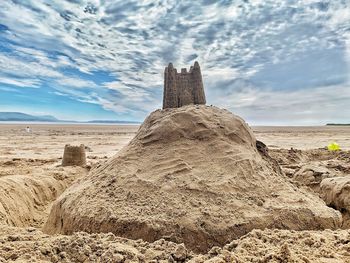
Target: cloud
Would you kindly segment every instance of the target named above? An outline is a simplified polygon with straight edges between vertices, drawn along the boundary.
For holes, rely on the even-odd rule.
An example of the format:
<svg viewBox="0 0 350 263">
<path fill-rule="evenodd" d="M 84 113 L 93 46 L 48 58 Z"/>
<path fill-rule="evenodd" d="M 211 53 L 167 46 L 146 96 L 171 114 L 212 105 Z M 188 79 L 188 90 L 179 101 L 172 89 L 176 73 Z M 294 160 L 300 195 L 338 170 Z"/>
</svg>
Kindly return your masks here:
<svg viewBox="0 0 350 263">
<path fill-rule="evenodd" d="M 57 80 L 56 82 L 61 85 L 66 87 L 81 88 L 94 88 L 98 86 L 94 83 L 94 82 L 82 79 L 76 78 L 62 77 L 58 79 Z"/>
<path fill-rule="evenodd" d="M 143 101 L 144 100 L 148 98 L 149 98 L 150 94 L 145 90 L 136 86 L 133 86 L 132 84 L 128 86 L 123 83 L 119 81 L 116 81 L 112 82 L 108 82 L 104 83 L 104 87 L 108 88 L 109 89 L 117 91 L 121 95 L 126 99 L 131 102 Z"/>
<path fill-rule="evenodd" d="M 0 77 L 0 83 L 5 84 L 6 84 L 19 87 L 24 87 L 37 88 L 40 82 L 41 81 L 39 81 L 35 79 L 16 79 L 10 78 Z"/>
<path fill-rule="evenodd" d="M 196 60 L 200 61 L 209 101 L 224 105 L 228 104 L 226 94 L 239 98 L 229 102 L 241 105 L 240 112 L 251 114 L 257 106 L 257 99 L 269 95 L 275 111 L 280 104 L 280 111 L 284 112 L 281 104 L 273 103 L 273 93 L 296 99 L 293 92 L 317 92 L 318 88 L 332 92 L 327 87 L 348 87 L 350 55 L 350 4 L 343 0 L 271 1 L 244 0 L 232 1 L 221 1 L 132 0 L 125 1 L 77 0 L 64 1 L 20 0 L 12 1 L 4 0 L 0 9 L 0 77 L 6 79 L 8 85 L 23 87 L 24 83 L 42 87 L 49 86 L 58 92 L 78 101 L 99 105 L 105 109 L 123 113 L 131 118 L 141 118 L 161 103 L 164 66 L 172 61 L 177 68 L 187 67 Z M 315 113 L 322 117 L 326 110 L 315 106 Z M 99 71 L 108 72 L 108 77 L 100 77 Z M 295 101 L 284 101 L 291 109 Z M 266 113 L 266 119 L 274 117 L 273 112 Z M 1 43 L 6 46 L 9 51 L 2 51 Z"/>
<path fill-rule="evenodd" d="M 350 116 L 350 108 L 348 104 L 350 100 L 350 84 L 318 87 L 307 89 L 283 90 L 261 89 L 244 80 L 238 80 L 226 84 L 225 96 L 216 98 L 209 101 L 209 103 L 215 104 L 228 109 L 245 118 L 250 124 L 271 125 L 316 125 L 325 124 L 329 122 L 340 122 L 344 121 L 344 116 Z"/>
<path fill-rule="evenodd" d="M 38 78 L 42 77 L 45 78 L 53 78 L 62 76 L 61 73 L 47 66 L 41 64 L 35 61 L 28 61 L 28 59 L 23 59 L 23 57 L 19 57 L 0 53 L 0 74 L 3 75 L 7 74 L 12 76 L 21 78 L 28 77 L 32 77 L 34 76 Z"/>
</svg>

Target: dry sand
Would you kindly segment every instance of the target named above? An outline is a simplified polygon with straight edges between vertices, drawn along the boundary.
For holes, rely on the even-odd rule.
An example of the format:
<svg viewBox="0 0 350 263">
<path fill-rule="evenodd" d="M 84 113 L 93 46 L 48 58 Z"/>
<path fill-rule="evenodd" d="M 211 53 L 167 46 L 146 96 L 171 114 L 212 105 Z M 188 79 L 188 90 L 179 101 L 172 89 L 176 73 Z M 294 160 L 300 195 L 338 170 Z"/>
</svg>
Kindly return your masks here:
<svg viewBox="0 0 350 263">
<path fill-rule="evenodd" d="M 138 126 L 122 126 L 118 127 L 107 125 L 90 126 L 86 125 L 31 125 L 32 133 L 28 134 L 25 130 L 26 125 L 16 124 L 12 125 L 4 124 L 0 126 L 0 222 L 12 226 L 41 226 L 45 220 L 53 202 L 74 180 L 88 173 L 89 167 L 108 158 L 115 153 L 129 141 Z M 87 168 L 75 167 L 60 167 L 65 144 L 74 144 L 85 143 L 88 163 Z"/>
<path fill-rule="evenodd" d="M 139 262 L 168 263 L 178 262 L 201 263 L 244 263 L 248 262 L 271 263 L 303 263 L 307 262 L 324 263 L 337 263 L 350 262 L 350 247 L 349 243 L 350 231 L 346 230 L 330 231 L 331 230 L 319 231 L 258 230 L 253 231 L 239 239 L 233 241 L 223 247 L 213 247 L 207 254 L 195 254 L 187 249 L 183 244 L 177 244 L 163 239 L 150 243 L 140 240 L 133 240 L 117 237 L 111 233 L 105 234 L 99 234 L 75 233 L 69 236 L 61 235 L 49 236 L 34 228 L 13 228 L 0 226 L 0 262 L 90 262 L 118 262 L 134 263 Z"/>
<path fill-rule="evenodd" d="M 280 149 L 278 148 L 288 149 L 292 148 L 304 150 L 322 148 L 334 141 L 338 143 L 343 150 L 350 150 L 350 126 L 303 126 L 305 127 L 291 126 L 276 127 L 266 126 L 262 126 L 258 127 L 252 127 L 252 128 L 257 139 L 263 141 L 271 149 Z"/>
<path fill-rule="evenodd" d="M 29 124 L 33 132 L 29 134 L 24 131 L 28 124 L 0 124 L 0 160 L 15 158 L 42 159 L 46 160 L 53 158 L 56 160 L 62 157 L 65 144 L 78 145 L 83 144 L 92 150 L 87 152 L 87 158 L 91 160 L 94 159 L 101 159 L 105 157 L 110 157 L 117 153 L 135 134 L 139 125 L 81 125 L 77 124 L 71 125 L 64 124 L 60 125 L 52 124 Z"/>
<path fill-rule="evenodd" d="M 150 243 L 125 239 L 109 234 L 95 234 L 77 233 L 71 236 L 57 235 L 51 236 L 44 234 L 39 230 L 46 220 L 53 200 L 77 178 L 82 178 L 88 174 L 89 170 L 105 163 L 109 157 L 113 156 L 135 136 L 138 126 L 97 125 L 30 125 L 33 130 L 33 134 L 26 134 L 24 129 L 28 125 L 16 124 L 0 124 L 0 262 L 183 262 L 350 262 L 349 230 L 321 231 L 255 230 L 223 247 L 215 247 L 208 253 L 200 255 L 185 250 L 184 246 L 163 240 Z M 346 220 L 348 205 L 341 200 L 347 200 L 346 191 L 342 192 L 340 201 L 335 200 L 336 194 L 326 194 L 321 191 L 320 185 L 323 179 L 330 178 L 345 177 L 350 175 L 350 153 L 346 151 L 333 154 L 321 149 L 335 139 L 345 150 L 350 150 L 350 127 L 253 127 L 254 133 L 257 139 L 265 142 L 270 147 L 270 155 L 278 161 L 289 180 L 298 188 L 306 189 L 315 196 L 324 195 L 327 203 L 339 206 Z M 64 146 L 68 143 L 73 145 L 86 144 L 88 167 L 60 167 Z M 324 188 L 332 192 L 333 186 Z M 290 150 L 291 147 L 304 151 Z"/>
</svg>

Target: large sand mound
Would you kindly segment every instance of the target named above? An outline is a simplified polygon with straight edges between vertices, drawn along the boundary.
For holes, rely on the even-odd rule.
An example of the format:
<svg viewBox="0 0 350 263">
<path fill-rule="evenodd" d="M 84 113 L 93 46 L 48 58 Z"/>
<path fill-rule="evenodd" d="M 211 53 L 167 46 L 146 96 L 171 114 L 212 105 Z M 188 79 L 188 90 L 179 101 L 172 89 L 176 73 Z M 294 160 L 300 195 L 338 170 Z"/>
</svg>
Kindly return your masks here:
<svg viewBox="0 0 350 263">
<path fill-rule="evenodd" d="M 79 180 L 64 192 L 54 204 L 44 230 L 49 233 L 60 233 L 69 234 L 76 231 L 99 232 L 112 232 L 117 235 L 134 239 L 141 238 L 148 241 L 153 241 L 162 238 L 179 243 L 184 242 L 191 250 L 204 251 L 215 245 L 222 245 L 256 228 L 319 229 L 339 227 L 341 219 L 340 213 L 326 206 L 322 200 L 308 192 L 291 184 L 272 159 L 257 150 L 255 138 L 250 129 L 243 120 L 227 111 L 213 107 L 192 105 L 176 109 L 157 110 L 147 118 L 132 141 L 114 157 Z"/>
</svg>

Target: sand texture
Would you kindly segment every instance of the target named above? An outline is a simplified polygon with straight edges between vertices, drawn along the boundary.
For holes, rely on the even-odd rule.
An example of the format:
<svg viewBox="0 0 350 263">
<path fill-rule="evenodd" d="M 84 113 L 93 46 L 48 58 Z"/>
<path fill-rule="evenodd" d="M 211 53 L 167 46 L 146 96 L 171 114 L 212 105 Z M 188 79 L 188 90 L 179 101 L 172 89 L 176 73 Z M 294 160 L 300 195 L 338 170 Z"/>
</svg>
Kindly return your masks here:
<svg viewBox="0 0 350 263">
<path fill-rule="evenodd" d="M 349 136 L 350 132 L 350 126 L 282 126 L 278 127 L 274 126 L 261 126 L 252 128 L 256 137 L 267 145 L 271 149 L 289 149 L 291 148 L 303 150 L 309 150 L 318 148 L 322 148 L 333 142 L 337 142 L 340 146 L 342 150 L 350 150 L 350 140 Z"/>
<path fill-rule="evenodd" d="M 338 228 L 341 224 L 341 216 L 339 212 L 328 207 L 318 196 L 292 184 L 272 158 L 259 152 L 256 147 L 256 140 L 252 131 L 242 119 L 225 110 L 202 105 L 155 111 L 147 118 L 132 141 L 115 156 L 91 171 L 89 175 L 78 180 L 62 194 L 54 204 L 43 230 L 48 233 L 70 234 L 77 231 L 98 232 L 112 232 L 116 235 L 133 239 L 143 239 L 150 242 L 163 238 L 178 243 L 184 243 L 190 250 L 205 252 L 214 246 L 221 246 L 243 235 L 256 228 L 313 229 Z"/>
<path fill-rule="evenodd" d="M 102 201 L 101 197 L 114 201 L 116 205 L 109 203 L 110 209 L 102 205 L 99 212 L 122 211 L 122 218 L 127 219 L 130 215 L 137 220 L 146 215 L 143 224 L 159 220 L 169 220 L 169 225 L 182 221 L 181 229 L 189 225 L 186 218 L 199 223 L 192 229 L 208 229 L 215 234 L 217 224 L 219 230 L 228 225 L 235 225 L 244 232 L 249 230 L 244 223 L 247 218 L 258 227 L 256 222 L 265 222 L 264 212 L 279 205 L 283 210 L 275 222 L 283 223 L 286 207 L 295 209 L 294 217 L 301 221 L 299 215 L 304 213 L 295 207 L 303 206 L 303 202 L 287 204 L 292 199 L 281 192 L 291 188 L 298 200 L 306 199 L 305 205 L 310 203 L 308 221 L 315 230 L 314 218 L 322 197 L 335 214 L 341 212 L 343 220 L 341 228 L 349 229 L 349 207 L 348 178 L 350 174 L 350 127 L 253 127 L 254 135 L 244 123 L 240 126 L 249 132 L 237 135 L 245 140 L 239 144 L 234 135 L 229 138 L 215 128 L 214 122 L 202 122 L 214 131 L 219 140 L 207 139 L 213 135 L 207 132 L 207 127 L 199 129 L 185 116 L 186 126 L 175 118 L 165 125 L 166 116 L 156 112 L 163 120 L 148 124 L 149 132 L 143 131 L 126 149 L 120 151 L 136 134 L 139 127 L 122 125 L 89 125 L 31 124 L 32 133 L 26 133 L 25 128 L 29 124 L 0 124 L 0 262 L 222 262 L 350 262 L 349 230 L 301 231 L 279 230 L 253 230 L 237 239 L 233 238 L 221 246 L 215 246 L 202 254 L 197 254 L 189 247 L 171 241 L 181 240 L 182 236 L 167 236 L 154 242 L 128 239 L 109 233 L 74 233 L 70 235 L 47 235 L 39 230 L 47 220 L 53 201 L 58 197 L 62 203 L 60 194 L 77 179 L 84 183 L 90 181 L 92 186 L 99 185 L 100 176 L 105 189 L 99 188 L 95 201 L 90 191 L 86 199 L 96 209 L 96 202 Z M 86 146 L 87 165 L 83 168 L 74 166 L 66 167 L 61 166 L 65 144 Z M 108 186 L 111 176 L 120 174 L 116 167 L 125 175 L 127 166 L 134 168 L 129 171 L 134 181 L 123 187 Z M 255 136 L 269 147 L 268 153 L 274 160 L 254 149 L 254 143 L 248 143 Z M 244 163 L 251 163 L 250 158 L 255 158 L 254 165 L 266 165 L 251 178 Z M 331 141 L 337 141 L 344 150 L 331 153 L 323 148 Z M 235 162 L 233 156 L 228 162 L 226 155 L 236 151 L 243 161 Z M 179 163 L 165 163 L 164 155 L 180 159 Z M 191 133 L 173 130 L 174 123 L 179 127 L 190 127 Z M 130 229 L 126 228 L 127 233 L 136 232 L 143 228 L 133 227 L 134 222 L 130 221 Z M 172 153 L 168 148 L 178 146 L 176 142 L 179 138 L 184 145 Z M 147 149 L 147 156 L 140 158 L 142 153 L 135 154 L 134 149 Z M 195 181 L 185 181 L 184 176 L 193 174 L 197 177 Z M 270 181 L 271 172 L 271 193 L 266 194 L 263 190 Z M 238 210 L 229 221 L 226 216 L 234 210 Z M 238 181 L 227 178 L 227 172 L 234 175 Z M 279 179 L 284 182 L 281 190 L 276 183 Z M 205 162 L 195 159 L 196 151 Z M 167 212 L 158 214 L 157 205 Z M 160 130 L 168 131 L 165 137 L 160 136 Z M 66 195 L 67 200 L 75 196 L 74 192 Z M 151 200 L 160 192 L 162 199 Z M 176 205 L 176 209 L 170 210 L 167 204 Z M 208 198 L 197 196 L 201 190 Z M 126 209 L 114 206 L 126 203 Z M 114 220 L 111 213 L 100 219 L 109 218 Z M 74 215 L 78 215 L 76 206 L 72 208 Z M 235 147 L 227 149 L 227 142 Z M 243 189 L 251 185 L 246 194 Z M 283 174 L 276 167 L 277 161 Z M 197 244 L 203 243 L 203 239 L 198 239 Z M 171 144 L 163 144 L 170 138 Z M 203 149 L 197 144 L 205 143 Z M 236 173 L 243 170 L 242 177 Z M 137 216 L 131 209 L 139 211 Z M 150 169 L 157 171 L 153 176 Z M 261 177 L 263 186 L 258 185 Z M 154 153 L 159 153 L 159 157 L 155 157 Z M 117 159 L 108 159 L 116 155 Z M 228 194 L 232 190 L 237 194 Z M 140 172 L 134 167 L 141 167 Z M 312 202 L 316 199 L 317 206 Z M 213 240 L 213 235 L 207 240 Z"/>
<path fill-rule="evenodd" d="M 0 126 L 0 224 L 22 227 L 41 227 L 46 220 L 53 201 L 76 179 L 87 174 L 90 167 L 104 161 L 128 142 L 138 127 L 130 126 L 121 126 L 117 128 L 113 126 L 59 125 L 31 125 L 32 133 L 24 132 L 27 125 L 15 124 L 5 124 Z M 88 141 L 86 145 L 87 165 L 83 167 L 72 166 L 66 167 L 61 166 L 64 149 L 66 144 L 78 145 Z M 112 136 L 117 142 L 111 143 Z"/>
<path fill-rule="evenodd" d="M 16 159 L 5 161 L 0 161 L 1 169 L 5 171 L 5 175 L 0 176 L 0 224 L 6 224 L 12 226 L 41 226 L 46 219 L 52 203 L 74 180 L 83 175 L 87 174 L 87 169 L 78 167 L 63 168 L 58 166 L 51 160 L 44 160 L 22 159 L 14 158 Z"/>
<path fill-rule="evenodd" d="M 87 263 L 94 262 L 111 262 L 120 263 L 149 262 L 172 263 L 177 262 L 200 263 L 236 263 L 259 262 L 279 263 L 284 262 L 303 263 L 307 262 L 322 263 L 342 263 L 350 261 L 350 247 L 349 242 L 350 230 L 300 231 L 278 230 L 254 230 L 241 238 L 233 241 L 223 247 L 214 247 L 206 254 L 196 254 L 192 252 L 182 244 L 178 244 L 161 239 L 151 243 L 140 240 L 132 240 L 118 237 L 111 233 L 99 234 L 75 233 L 69 236 L 61 235 L 49 236 L 34 228 L 13 228 L 0 226 L 0 262 L 15 262 L 19 263 L 36 262 L 83 262 Z"/>
<path fill-rule="evenodd" d="M 17 158 L 38 159 L 43 160 L 52 159 L 57 160 L 63 157 L 64 148 L 66 144 L 77 145 L 83 144 L 87 147 L 86 152 L 87 161 L 92 162 L 97 159 L 105 159 L 114 155 L 133 137 L 138 128 L 137 125 L 87 125 L 51 124 L 29 124 L 33 132 L 29 133 L 25 133 L 25 128 L 28 124 L 0 124 L 0 160 L 12 158 Z"/>
<path fill-rule="evenodd" d="M 324 196 L 323 198 L 325 199 L 326 203 L 331 205 L 335 207 L 340 210 L 341 209 L 345 209 L 349 211 L 350 211 L 350 205 L 349 201 L 350 201 L 349 197 L 350 197 L 349 193 L 350 187 L 350 176 L 346 176 L 348 177 L 342 177 L 330 178 L 324 179 L 321 183 L 321 192 Z"/>
</svg>

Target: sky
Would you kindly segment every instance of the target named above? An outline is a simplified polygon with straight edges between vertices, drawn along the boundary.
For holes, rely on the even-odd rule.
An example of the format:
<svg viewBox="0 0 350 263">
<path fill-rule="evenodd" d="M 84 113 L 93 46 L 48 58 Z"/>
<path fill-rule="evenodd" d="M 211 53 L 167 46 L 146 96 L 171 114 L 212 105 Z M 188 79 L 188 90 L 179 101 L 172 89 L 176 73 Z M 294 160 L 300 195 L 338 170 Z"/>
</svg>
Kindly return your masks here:
<svg viewBox="0 0 350 263">
<path fill-rule="evenodd" d="M 1 0 L 0 9 L 0 111 L 14 111 L 40 115 L 53 115 L 60 119 L 71 120 L 109 120 L 142 121 L 151 112 L 162 106 L 164 68 L 171 61 L 177 69 L 188 67 L 198 60 L 201 67 L 207 100 L 207 104 L 225 108 L 242 117 L 251 125 L 322 125 L 329 122 L 350 123 L 350 0 L 216 0 L 112 0 Z"/>
</svg>

